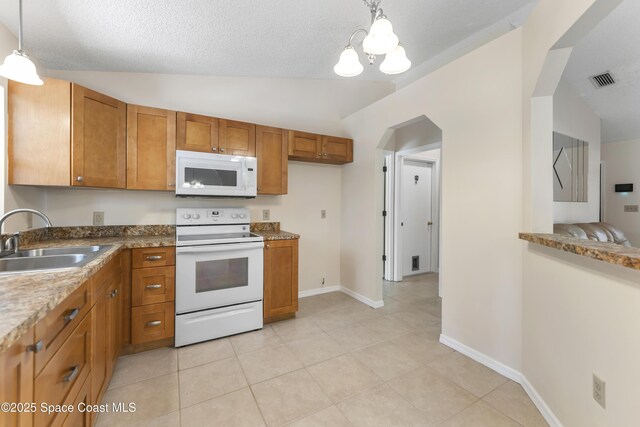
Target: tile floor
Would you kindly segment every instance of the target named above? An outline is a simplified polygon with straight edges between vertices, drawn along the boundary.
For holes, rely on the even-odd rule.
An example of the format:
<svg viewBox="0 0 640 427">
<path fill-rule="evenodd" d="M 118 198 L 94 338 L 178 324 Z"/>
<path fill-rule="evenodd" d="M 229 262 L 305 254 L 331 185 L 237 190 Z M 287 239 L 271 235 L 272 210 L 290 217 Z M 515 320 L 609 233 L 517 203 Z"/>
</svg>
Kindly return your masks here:
<svg viewBox="0 0 640 427">
<path fill-rule="evenodd" d="M 282 425 L 307 426 L 546 426 L 545 421 L 519 385 L 439 343 L 441 305 L 437 293 L 437 274 L 418 276 L 400 283 L 384 283 L 384 308 L 375 310 L 339 292 L 301 299 L 297 318 L 267 326 L 262 330 L 177 349 L 162 349 L 120 358 L 108 391 L 104 402 L 136 402 L 137 411 L 128 414 L 109 413 L 98 416 L 97 426 L 278 426 Z"/>
</svg>

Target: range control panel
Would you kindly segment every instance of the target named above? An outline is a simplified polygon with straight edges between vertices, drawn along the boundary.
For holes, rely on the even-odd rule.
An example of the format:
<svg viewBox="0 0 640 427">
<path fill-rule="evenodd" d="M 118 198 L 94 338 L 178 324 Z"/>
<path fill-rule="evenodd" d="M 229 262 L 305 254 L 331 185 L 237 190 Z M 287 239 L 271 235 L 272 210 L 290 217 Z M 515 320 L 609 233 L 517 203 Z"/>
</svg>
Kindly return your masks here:
<svg viewBox="0 0 640 427">
<path fill-rule="evenodd" d="M 176 211 L 176 225 L 198 225 L 221 224 L 249 224 L 251 221 L 249 209 L 243 208 L 178 208 Z"/>
</svg>

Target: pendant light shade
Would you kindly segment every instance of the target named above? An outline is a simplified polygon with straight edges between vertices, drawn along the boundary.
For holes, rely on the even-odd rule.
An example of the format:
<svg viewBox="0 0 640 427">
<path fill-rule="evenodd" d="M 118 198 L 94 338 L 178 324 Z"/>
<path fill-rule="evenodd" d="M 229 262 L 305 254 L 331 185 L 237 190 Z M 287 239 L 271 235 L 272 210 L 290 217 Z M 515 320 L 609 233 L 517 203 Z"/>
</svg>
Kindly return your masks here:
<svg viewBox="0 0 640 427">
<path fill-rule="evenodd" d="M 12 54 L 8 55 L 0 67 L 0 76 L 22 83 L 32 85 L 42 85 L 43 82 L 38 75 L 34 64 L 29 57 L 23 50 L 22 19 L 22 0 L 19 0 L 19 14 L 18 37 L 18 50 L 14 50 Z"/>
<path fill-rule="evenodd" d="M 399 44 L 394 50 L 386 55 L 385 60 L 381 63 L 380 67 L 380 71 L 386 74 L 394 75 L 396 74 L 400 74 L 408 70 L 411 66 L 411 61 L 407 58 L 405 49 Z"/>
<path fill-rule="evenodd" d="M 0 67 L 0 76 L 22 83 L 32 85 L 42 85 L 43 81 L 39 77 L 35 66 L 26 53 L 20 51 L 14 50 L 12 54 L 8 55 Z"/>
<path fill-rule="evenodd" d="M 363 42 L 363 49 L 366 53 L 374 55 L 381 55 L 386 54 L 394 50 L 398 46 L 399 40 L 397 36 L 393 31 L 393 28 L 391 22 L 383 16 L 374 21 L 370 29 L 369 33 L 365 38 Z"/>
<path fill-rule="evenodd" d="M 347 46 L 341 54 L 338 62 L 334 68 L 334 72 L 338 75 L 344 77 L 354 77 L 362 73 L 364 68 L 360 61 L 357 53 L 352 46 Z"/>
</svg>

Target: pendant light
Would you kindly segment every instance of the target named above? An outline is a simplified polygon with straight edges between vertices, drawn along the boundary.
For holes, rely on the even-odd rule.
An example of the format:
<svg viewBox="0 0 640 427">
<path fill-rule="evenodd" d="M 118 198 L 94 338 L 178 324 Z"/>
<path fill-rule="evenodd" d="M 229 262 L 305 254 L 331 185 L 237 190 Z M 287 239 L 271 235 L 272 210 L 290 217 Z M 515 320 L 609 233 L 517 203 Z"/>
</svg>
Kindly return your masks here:
<svg viewBox="0 0 640 427">
<path fill-rule="evenodd" d="M 18 50 L 15 50 L 5 58 L 4 63 L 0 67 L 0 76 L 22 83 L 32 85 L 42 85 L 43 81 L 39 77 L 35 66 L 27 54 L 23 51 L 22 32 L 22 0 L 19 0 L 19 15 L 18 38 Z"/>
<path fill-rule="evenodd" d="M 334 71 L 337 75 L 345 77 L 353 77 L 362 73 L 363 69 L 352 43 L 355 36 L 361 32 L 367 34 L 362 43 L 363 51 L 367 56 L 370 64 L 374 63 L 377 55 L 387 55 L 380 67 L 381 72 L 388 74 L 399 74 L 408 70 L 411 66 L 411 61 L 407 58 L 405 49 L 399 45 L 399 37 L 394 33 L 392 25 L 379 6 L 381 0 L 362 0 L 369 9 L 371 14 L 371 26 L 369 30 L 359 29 L 352 33 L 347 46 L 341 54 L 338 63 L 334 66 Z"/>
</svg>

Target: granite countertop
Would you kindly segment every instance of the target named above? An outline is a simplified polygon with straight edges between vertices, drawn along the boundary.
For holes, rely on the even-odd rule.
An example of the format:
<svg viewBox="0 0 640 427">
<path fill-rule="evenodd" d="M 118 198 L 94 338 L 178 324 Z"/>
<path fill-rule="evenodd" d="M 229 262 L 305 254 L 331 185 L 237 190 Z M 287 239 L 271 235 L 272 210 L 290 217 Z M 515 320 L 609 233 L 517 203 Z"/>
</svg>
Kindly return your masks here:
<svg viewBox="0 0 640 427">
<path fill-rule="evenodd" d="M 640 248 L 628 247 L 612 243 L 601 242 L 576 238 L 569 236 L 554 234 L 519 233 L 520 239 L 552 248 L 579 255 L 621 266 L 637 270 L 640 270 Z"/>
<path fill-rule="evenodd" d="M 135 235 L 100 237 L 85 236 L 81 238 L 44 240 L 31 242 L 27 245 L 23 245 L 24 249 L 67 246 L 102 245 L 111 245 L 112 247 L 81 268 L 76 268 L 44 272 L 0 275 L 0 353 L 22 337 L 25 332 L 43 318 L 123 249 L 130 248 L 175 246 L 175 235 Z"/>
<path fill-rule="evenodd" d="M 284 240 L 300 239 L 299 235 L 281 230 L 279 222 L 260 222 L 258 223 L 251 223 L 251 232 L 252 232 L 263 237 L 265 241 Z"/>
</svg>

